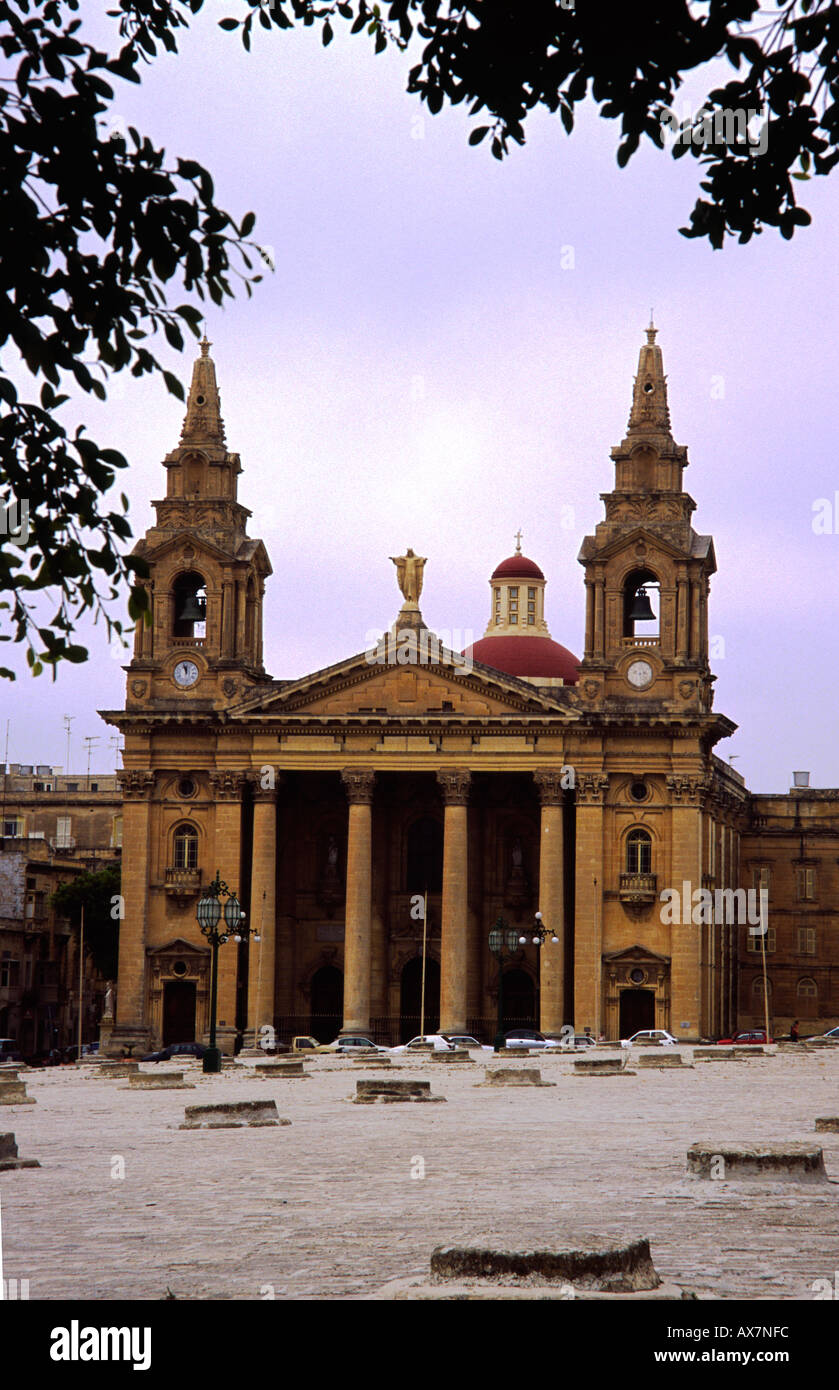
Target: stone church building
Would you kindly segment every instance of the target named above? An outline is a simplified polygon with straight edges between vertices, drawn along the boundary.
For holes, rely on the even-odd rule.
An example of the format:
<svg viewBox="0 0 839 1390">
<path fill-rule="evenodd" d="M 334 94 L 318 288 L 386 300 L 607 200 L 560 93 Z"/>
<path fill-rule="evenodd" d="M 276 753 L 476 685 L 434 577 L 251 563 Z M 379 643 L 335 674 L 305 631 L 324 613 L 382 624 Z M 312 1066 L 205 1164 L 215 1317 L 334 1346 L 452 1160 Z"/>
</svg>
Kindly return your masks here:
<svg viewBox="0 0 839 1390">
<path fill-rule="evenodd" d="M 446 650 L 422 622 L 423 556 L 394 556 L 403 601 L 386 641 L 300 679 L 274 679 L 263 667 L 263 607 L 271 566 L 264 543 L 247 535 L 250 513 L 237 497 L 241 462 L 227 447 L 214 366 L 205 340 L 195 365 L 180 444 L 165 458 L 166 494 L 138 551 L 149 563 L 152 623 L 137 628 L 124 709 L 103 714 L 124 736 L 122 922 L 113 1051 L 207 1036 L 211 953 L 196 921 L 196 902 L 216 873 L 236 891 L 260 939 L 223 945 L 219 957 L 219 1040 L 226 1051 L 270 1024 L 282 1038 L 301 1031 L 329 1041 L 343 1028 L 392 1044 L 418 1033 L 425 925 L 425 1027 L 494 1035 L 501 967 L 504 1019 L 558 1033 L 565 1023 L 613 1038 L 656 1025 L 685 1040 L 721 1035 L 764 1011 L 752 987 L 759 963 L 742 923 L 664 920 L 661 890 L 750 888 L 768 880 L 767 817 L 756 827 L 745 782 L 714 751 L 736 726 L 714 707 L 708 638 L 710 582 L 716 568 L 713 540 L 692 528 L 695 503 L 683 486 L 688 453 L 672 436 L 661 350 L 652 325 L 641 348 L 626 436 L 613 451 L 614 487 L 602 497 L 606 514 L 578 553 L 585 584 L 585 648 L 580 660 L 551 638 L 545 615 L 545 574 L 519 548 L 492 573 L 487 633 L 463 654 Z M 501 961 L 489 950 L 489 932 L 502 917 L 510 944 Z"/>
</svg>

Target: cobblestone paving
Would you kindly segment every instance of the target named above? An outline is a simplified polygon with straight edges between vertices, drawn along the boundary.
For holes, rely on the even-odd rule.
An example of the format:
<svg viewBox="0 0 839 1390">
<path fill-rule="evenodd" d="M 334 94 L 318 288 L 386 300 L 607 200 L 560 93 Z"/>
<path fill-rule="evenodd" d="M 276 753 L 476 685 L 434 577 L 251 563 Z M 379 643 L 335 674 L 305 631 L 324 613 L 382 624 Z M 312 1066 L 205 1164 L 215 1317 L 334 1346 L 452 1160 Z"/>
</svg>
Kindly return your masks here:
<svg viewBox="0 0 839 1390">
<path fill-rule="evenodd" d="M 829 1053 L 778 1055 L 613 1077 L 575 1077 L 571 1057 L 529 1059 L 556 1088 L 478 1088 L 489 1053 L 476 1066 L 448 1067 L 423 1059 L 399 1059 L 398 1077 L 428 1079 L 447 1105 L 350 1105 L 358 1077 L 377 1074 L 353 1062 L 323 1057 L 307 1061 L 308 1081 L 260 1079 L 245 1065 L 213 1078 L 187 1067 L 194 1092 L 129 1091 L 124 1082 L 103 1080 L 92 1066 L 23 1072 L 36 1106 L 1 1108 L 0 1131 L 14 1130 L 21 1156 L 41 1159 L 42 1168 L 0 1174 L 6 1278 L 30 1279 L 30 1298 L 234 1298 L 343 1298 L 367 1295 L 389 1280 L 425 1272 L 435 1244 L 489 1238 L 520 1248 L 553 1244 L 567 1230 L 648 1237 L 660 1276 L 714 1298 L 813 1299 L 812 1283 L 839 1271 L 839 1134 L 813 1134 L 816 1116 L 839 1114 L 839 1049 Z M 757 1188 L 685 1179 L 685 1151 L 698 1139 L 751 1142 L 817 1141 L 834 1184 L 820 1188 Z M 185 1104 L 271 1098 L 291 1127 L 181 1132 Z"/>
</svg>

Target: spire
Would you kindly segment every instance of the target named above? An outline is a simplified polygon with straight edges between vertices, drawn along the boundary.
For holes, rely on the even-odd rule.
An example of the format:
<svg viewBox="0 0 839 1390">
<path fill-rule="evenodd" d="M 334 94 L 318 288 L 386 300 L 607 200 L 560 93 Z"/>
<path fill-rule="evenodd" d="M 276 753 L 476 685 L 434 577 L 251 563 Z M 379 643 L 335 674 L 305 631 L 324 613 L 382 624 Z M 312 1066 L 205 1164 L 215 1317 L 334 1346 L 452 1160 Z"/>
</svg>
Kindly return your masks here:
<svg viewBox="0 0 839 1390">
<path fill-rule="evenodd" d="M 181 435 L 181 444 L 225 444 L 224 424 L 220 412 L 220 401 L 213 359 L 208 355 L 211 344 L 204 335 L 200 344 L 200 357 L 195 361 L 187 405 L 187 410 Z"/>
<path fill-rule="evenodd" d="M 669 435 L 671 428 L 667 396 L 666 377 L 664 373 L 661 348 L 656 345 L 657 330 L 654 324 L 651 310 L 650 324 L 646 330 L 647 343 L 640 348 L 638 372 L 634 384 L 632 405 L 628 427 L 629 436 L 649 432 L 663 432 Z"/>
</svg>

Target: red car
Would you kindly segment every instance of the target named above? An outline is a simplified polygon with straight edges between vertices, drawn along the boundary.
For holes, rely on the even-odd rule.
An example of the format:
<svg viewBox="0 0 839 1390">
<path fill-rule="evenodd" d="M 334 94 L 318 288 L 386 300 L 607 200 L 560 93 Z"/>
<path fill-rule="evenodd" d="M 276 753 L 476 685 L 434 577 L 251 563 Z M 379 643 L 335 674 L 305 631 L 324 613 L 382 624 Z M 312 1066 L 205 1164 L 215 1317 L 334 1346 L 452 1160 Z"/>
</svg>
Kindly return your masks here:
<svg viewBox="0 0 839 1390">
<path fill-rule="evenodd" d="M 718 1040 L 717 1045 L 735 1045 L 762 1044 L 771 1043 L 774 1041 L 771 1037 L 767 1038 L 765 1030 L 750 1030 L 739 1032 L 732 1037 Z"/>
</svg>

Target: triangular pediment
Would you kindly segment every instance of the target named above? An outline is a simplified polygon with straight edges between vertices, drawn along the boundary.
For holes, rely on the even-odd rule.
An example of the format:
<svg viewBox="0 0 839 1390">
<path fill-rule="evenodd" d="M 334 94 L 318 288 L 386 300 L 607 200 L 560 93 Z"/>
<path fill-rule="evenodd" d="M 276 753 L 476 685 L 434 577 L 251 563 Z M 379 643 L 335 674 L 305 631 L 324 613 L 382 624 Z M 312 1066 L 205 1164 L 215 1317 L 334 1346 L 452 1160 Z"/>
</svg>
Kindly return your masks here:
<svg viewBox="0 0 839 1390">
<path fill-rule="evenodd" d="M 586 550 L 586 559 L 595 558 L 600 561 L 608 559 L 642 542 L 653 552 L 666 555 L 676 560 L 685 560 L 685 551 L 657 533 L 641 525 L 630 531 L 619 535 L 599 548 L 595 544 Z M 649 562 L 648 554 L 645 563 Z"/>
<path fill-rule="evenodd" d="M 189 561 L 191 566 L 200 555 L 224 564 L 233 562 L 253 563 L 258 570 L 267 575 L 273 572 L 264 544 L 261 540 L 240 536 L 235 548 L 225 549 L 210 541 L 197 530 L 185 528 L 156 543 L 147 538 L 136 547 L 136 553 L 141 553 L 146 560 L 153 561 L 157 564 L 168 554 L 188 546 L 192 554 Z"/>
<path fill-rule="evenodd" d="M 208 953 L 209 947 L 189 942 L 182 938 L 174 938 L 166 944 L 147 948 L 147 955 L 152 956 L 174 954 L 203 955 Z"/>
<path fill-rule="evenodd" d="M 380 661 L 381 650 L 372 649 L 294 681 L 278 683 L 228 711 L 232 720 L 260 715 L 332 718 L 480 718 L 547 713 L 562 714 L 569 719 L 580 718 L 562 689 L 544 690 L 429 643 L 424 661 L 422 647 L 414 651 L 415 660 L 398 661 L 399 654 L 410 655 L 410 649 L 391 646 Z"/>
<path fill-rule="evenodd" d="M 614 963 L 629 962 L 652 961 L 666 965 L 670 965 L 670 957 L 659 954 L 639 944 L 616 951 L 602 953 L 602 960 Z"/>
</svg>

